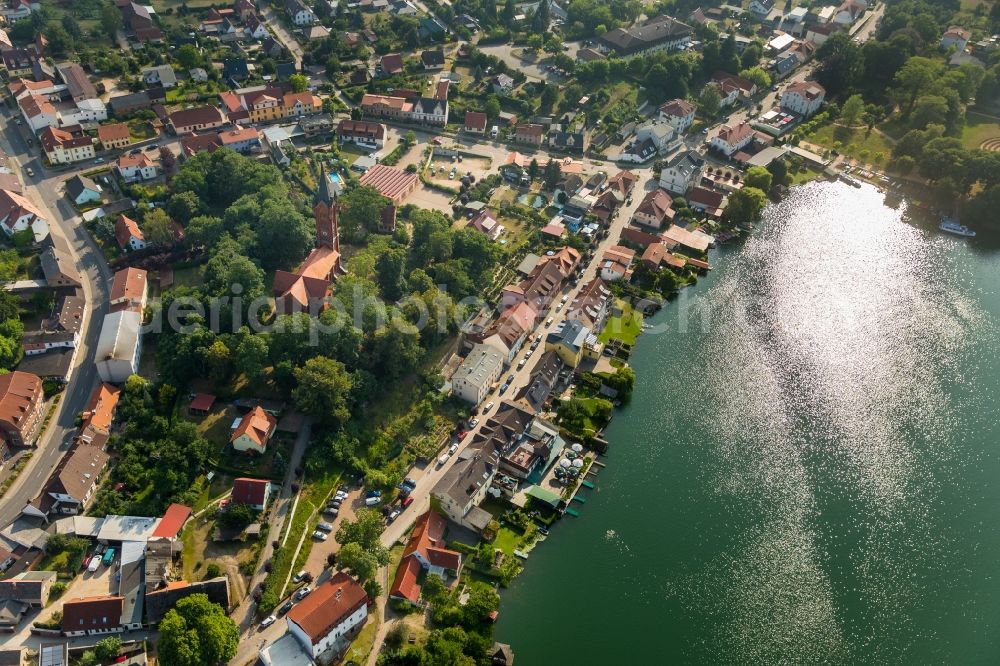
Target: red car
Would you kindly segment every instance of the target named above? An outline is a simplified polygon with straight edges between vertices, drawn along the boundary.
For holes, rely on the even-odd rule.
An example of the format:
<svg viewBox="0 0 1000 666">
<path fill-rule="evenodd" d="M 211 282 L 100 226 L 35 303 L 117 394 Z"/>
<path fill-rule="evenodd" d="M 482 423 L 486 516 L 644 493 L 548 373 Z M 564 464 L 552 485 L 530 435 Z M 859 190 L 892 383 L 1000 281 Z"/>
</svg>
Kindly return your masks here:
<svg viewBox="0 0 1000 666">
<path fill-rule="evenodd" d="M 411 496 L 407 496 L 402 502 L 401 505 L 403 509 L 407 508 L 413 502 L 413 498 Z"/>
</svg>

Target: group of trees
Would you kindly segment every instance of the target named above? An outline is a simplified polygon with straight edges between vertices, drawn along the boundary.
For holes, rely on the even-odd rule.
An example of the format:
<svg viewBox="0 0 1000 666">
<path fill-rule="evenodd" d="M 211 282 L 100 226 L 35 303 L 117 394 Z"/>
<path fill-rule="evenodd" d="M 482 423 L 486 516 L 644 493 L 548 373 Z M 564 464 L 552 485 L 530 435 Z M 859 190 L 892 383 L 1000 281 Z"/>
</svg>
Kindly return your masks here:
<svg viewBox="0 0 1000 666">
<path fill-rule="evenodd" d="M 23 352 L 21 341 L 24 330 L 23 325 L 19 318 L 19 304 L 17 298 L 5 290 L 0 290 L 0 373 L 13 370 L 22 358 Z"/>
<path fill-rule="evenodd" d="M 239 645 L 240 632 L 238 627 L 221 606 L 210 601 L 206 594 L 193 594 L 178 601 L 175 607 L 167 612 L 158 625 L 160 637 L 157 647 L 158 660 L 165 666 L 215 666 L 227 662 L 234 657 Z"/>
<path fill-rule="evenodd" d="M 118 406 L 117 417 L 122 424 L 121 431 L 110 438 L 109 447 L 118 457 L 110 476 L 111 482 L 101 489 L 89 511 L 90 515 L 159 515 L 171 503 L 176 502 L 191 505 L 197 498 L 197 489 L 192 487 L 196 476 L 204 469 L 212 452 L 212 445 L 198 434 L 195 424 L 188 421 L 169 419 L 178 392 L 169 384 L 159 385 L 155 401 L 150 381 L 134 374 L 127 380 Z"/>
<path fill-rule="evenodd" d="M 380 587 L 374 578 L 379 568 L 389 563 L 389 552 L 380 540 L 383 527 L 382 517 L 379 512 L 371 509 L 361 509 L 357 513 L 354 521 L 344 520 L 334 537 L 341 547 L 336 556 L 340 568 L 348 570 L 361 581 L 369 595 L 374 598 L 380 594 Z"/>
</svg>

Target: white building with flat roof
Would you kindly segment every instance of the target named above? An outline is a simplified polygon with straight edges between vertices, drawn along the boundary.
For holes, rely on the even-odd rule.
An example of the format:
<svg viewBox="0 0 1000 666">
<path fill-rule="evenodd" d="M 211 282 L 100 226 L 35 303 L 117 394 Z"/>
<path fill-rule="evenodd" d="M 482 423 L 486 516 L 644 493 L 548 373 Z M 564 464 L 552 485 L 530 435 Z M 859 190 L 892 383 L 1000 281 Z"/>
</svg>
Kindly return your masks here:
<svg viewBox="0 0 1000 666">
<path fill-rule="evenodd" d="M 478 405 L 489 392 L 493 384 L 499 379 L 504 367 L 504 355 L 498 350 L 490 346 L 482 344 L 476 344 L 452 377 L 453 394 L 474 405 Z"/>
</svg>

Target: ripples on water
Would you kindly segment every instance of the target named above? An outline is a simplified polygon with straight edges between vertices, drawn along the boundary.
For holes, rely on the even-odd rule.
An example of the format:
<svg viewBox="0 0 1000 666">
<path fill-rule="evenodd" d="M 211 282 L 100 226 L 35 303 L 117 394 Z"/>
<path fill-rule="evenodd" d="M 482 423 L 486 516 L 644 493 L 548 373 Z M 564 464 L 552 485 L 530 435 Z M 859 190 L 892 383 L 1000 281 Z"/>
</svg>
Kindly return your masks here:
<svg viewBox="0 0 1000 666">
<path fill-rule="evenodd" d="M 763 230 L 749 240 L 724 280 L 704 295 L 712 315 L 703 358 L 692 358 L 678 373 L 704 376 L 692 403 L 715 410 L 708 419 L 692 411 L 684 417 L 700 418 L 720 448 L 713 482 L 721 495 L 737 497 L 746 510 L 742 524 L 732 523 L 735 547 L 677 584 L 682 603 L 726 620 L 713 624 L 719 635 L 702 637 L 716 655 L 731 663 L 797 663 L 879 661 L 878 634 L 908 631 L 908 619 L 900 612 L 928 585 L 924 577 L 949 549 L 926 519 L 942 480 L 938 464 L 954 455 L 953 416 L 943 387 L 970 331 L 986 323 L 947 281 L 956 271 L 945 263 L 942 245 L 953 240 L 934 238 L 900 220 L 902 212 L 884 208 L 876 191 L 824 184 L 798 188 L 779 206 L 771 206 Z M 848 620 L 844 605 L 857 604 L 857 615 Z M 808 224 L 796 218 L 808 210 Z"/>
</svg>

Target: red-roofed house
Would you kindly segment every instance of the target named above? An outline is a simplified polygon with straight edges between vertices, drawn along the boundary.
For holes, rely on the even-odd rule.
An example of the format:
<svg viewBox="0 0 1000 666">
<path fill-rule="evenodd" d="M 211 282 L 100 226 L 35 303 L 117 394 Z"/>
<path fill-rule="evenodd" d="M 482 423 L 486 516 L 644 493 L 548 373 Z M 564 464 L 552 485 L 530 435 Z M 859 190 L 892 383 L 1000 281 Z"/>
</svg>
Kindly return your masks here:
<svg viewBox="0 0 1000 666">
<path fill-rule="evenodd" d="M 540 146 L 545 133 L 545 128 L 539 124 L 528 123 L 519 125 L 515 128 L 514 139 L 517 142 Z"/>
<path fill-rule="evenodd" d="M 49 126 L 44 128 L 39 137 L 40 142 L 47 158 L 52 164 L 68 164 L 93 158 L 96 154 L 93 139 L 87 135 L 75 136 L 69 132 Z"/>
<path fill-rule="evenodd" d="M 673 219 L 675 213 L 672 208 L 673 199 L 663 188 L 658 188 L 648 193 L 633 213 L 633 223 L 652 229 L 660 229 L 665 222 Z"/>
<path fill-rule="evenodd" d="M 475 215 L 470 221 L 468 226 L 480 232 L 495 241 L 504 233 L 505 229 L 504 225 L 500 224 L 494 214 L 488 208 L 484 208 Z"/>
<path fill-rule="evenodd" d="M 391 76 L 402 72 L 404 67 L 403 59 L 400 54 L 387 54 L 381 58 L 377 68 L 380 73 L 385 76 Z"/>
<path fill-rule="evenodd" d="M 32 232 L 35 242 L 40 242 L 49 235 L 49 229 L 43 214 L 34 204 L 20 194 L 6 190 L 0 190 L 0 227 L 8 237 L 27 230 Z"/>
<path fill-rule="evenodd" d="M 487 126 L 487 116 L 485 113 L 472 111 L 467 111 L 465 118 L 464 129 L 466 132 L 478 134 L 484 134 Z"/>
<path fill-rule="evenodd" d="M 691 126 L 695 116 L 697 107 L 692 103 L 686 100 L 680 99 L 674 99 L 665 103 L 659 107 L 659 117 L 667 122 L 675 129 L 677 133 L 681 133 Z"/>
<path fill-rule="evenodd" d="M 238 451 L 253 451 L 261 454 L 265 452 L 268 441 L 275 431 L 277 423 L 276 419 L 259 406 L 255 406 L 249 413 L 242 417 L 233 432 L 231 440 L 234 449 Z"/>
<path fill-rule="evenodd" d="M 159 175 L 159 168 L 157 163 L 145 152 L 141 152 L 137 154 L 129 154 L 120 156 L 116 162 L 115 166 L 124 181 L 129 183 L 153 179 Z"/>
<path fill-rule="evenodd" d="M 136 221 L 122 214 L 116 219 L 115 226 L 115 235 L 117 241 L 121 249 L 139 250 L 146 247 L 146 242 L 143 234 Z"/>
<path fill-rule="evenodd" d="M 754 134 L 753 128 L 748 123 L 744 122 L 734 126 L 723 126 L 720 130 L 717 136 L 712 138 L 710 146 L 714 149 L 729 157 L 747 145 L 753 140 Z"/>
<path fill-rule="evenodd" d="M 457 576 L 462 566 L 461 554 L 445 547 L 444 535 L 448 520 L 431 509 L 416 520 L 390 592 L 390 598 L 405 600 L 415 603 L 419 600 L 420 586 L 416 583 L 419 568 L 442 578 L 446 575 Z"/>
<path fill-rule="evenodd" d="M 244 478 L 235 478 L 232 491 L 231 498 L 231 504 L 245 504 L 257 510 L 263 511 L 268 502 L 271 491 L 271 485 L 269 481 L 262 479 Z"/>
<path fill-rule="evenodd" d="M 369 598 L 362 587 L 344 572 L 338 572 L 292 608 L 286 617 L 288 630 L 299 642 L 310 656 L 315 659 L 332 648 L 346 647 L 349 639 L 356 635 L 367 620 Z"/>
<path fill-rule="evenodd" d="M 211 394 L 199 393 L 195 397 L 191 402 L 188 409 L 189 414 L 205 416 L 211 410 L 216 400 L 216 396 Z"/>
<path fill-rule="evenodd" d="M 71 636 L 102 634 L 122 631 L 122 613 L 124 606 L 124 599 L 120 596 L 107 596 L 70 599 L 63 606 L 63 614 L 61 622 L 61 628 L 64 635 Z"/>
<path fill-rule="evenodd" d="M 117 148 L 124 148 L 128 146 L 130 142 L 130 131 L 128 126 L 123 123 L 115 123 L 113 124 L 103 125 L 98 127 L 98 138 L 103 148 L 106 150 Z"/>
</svg>

